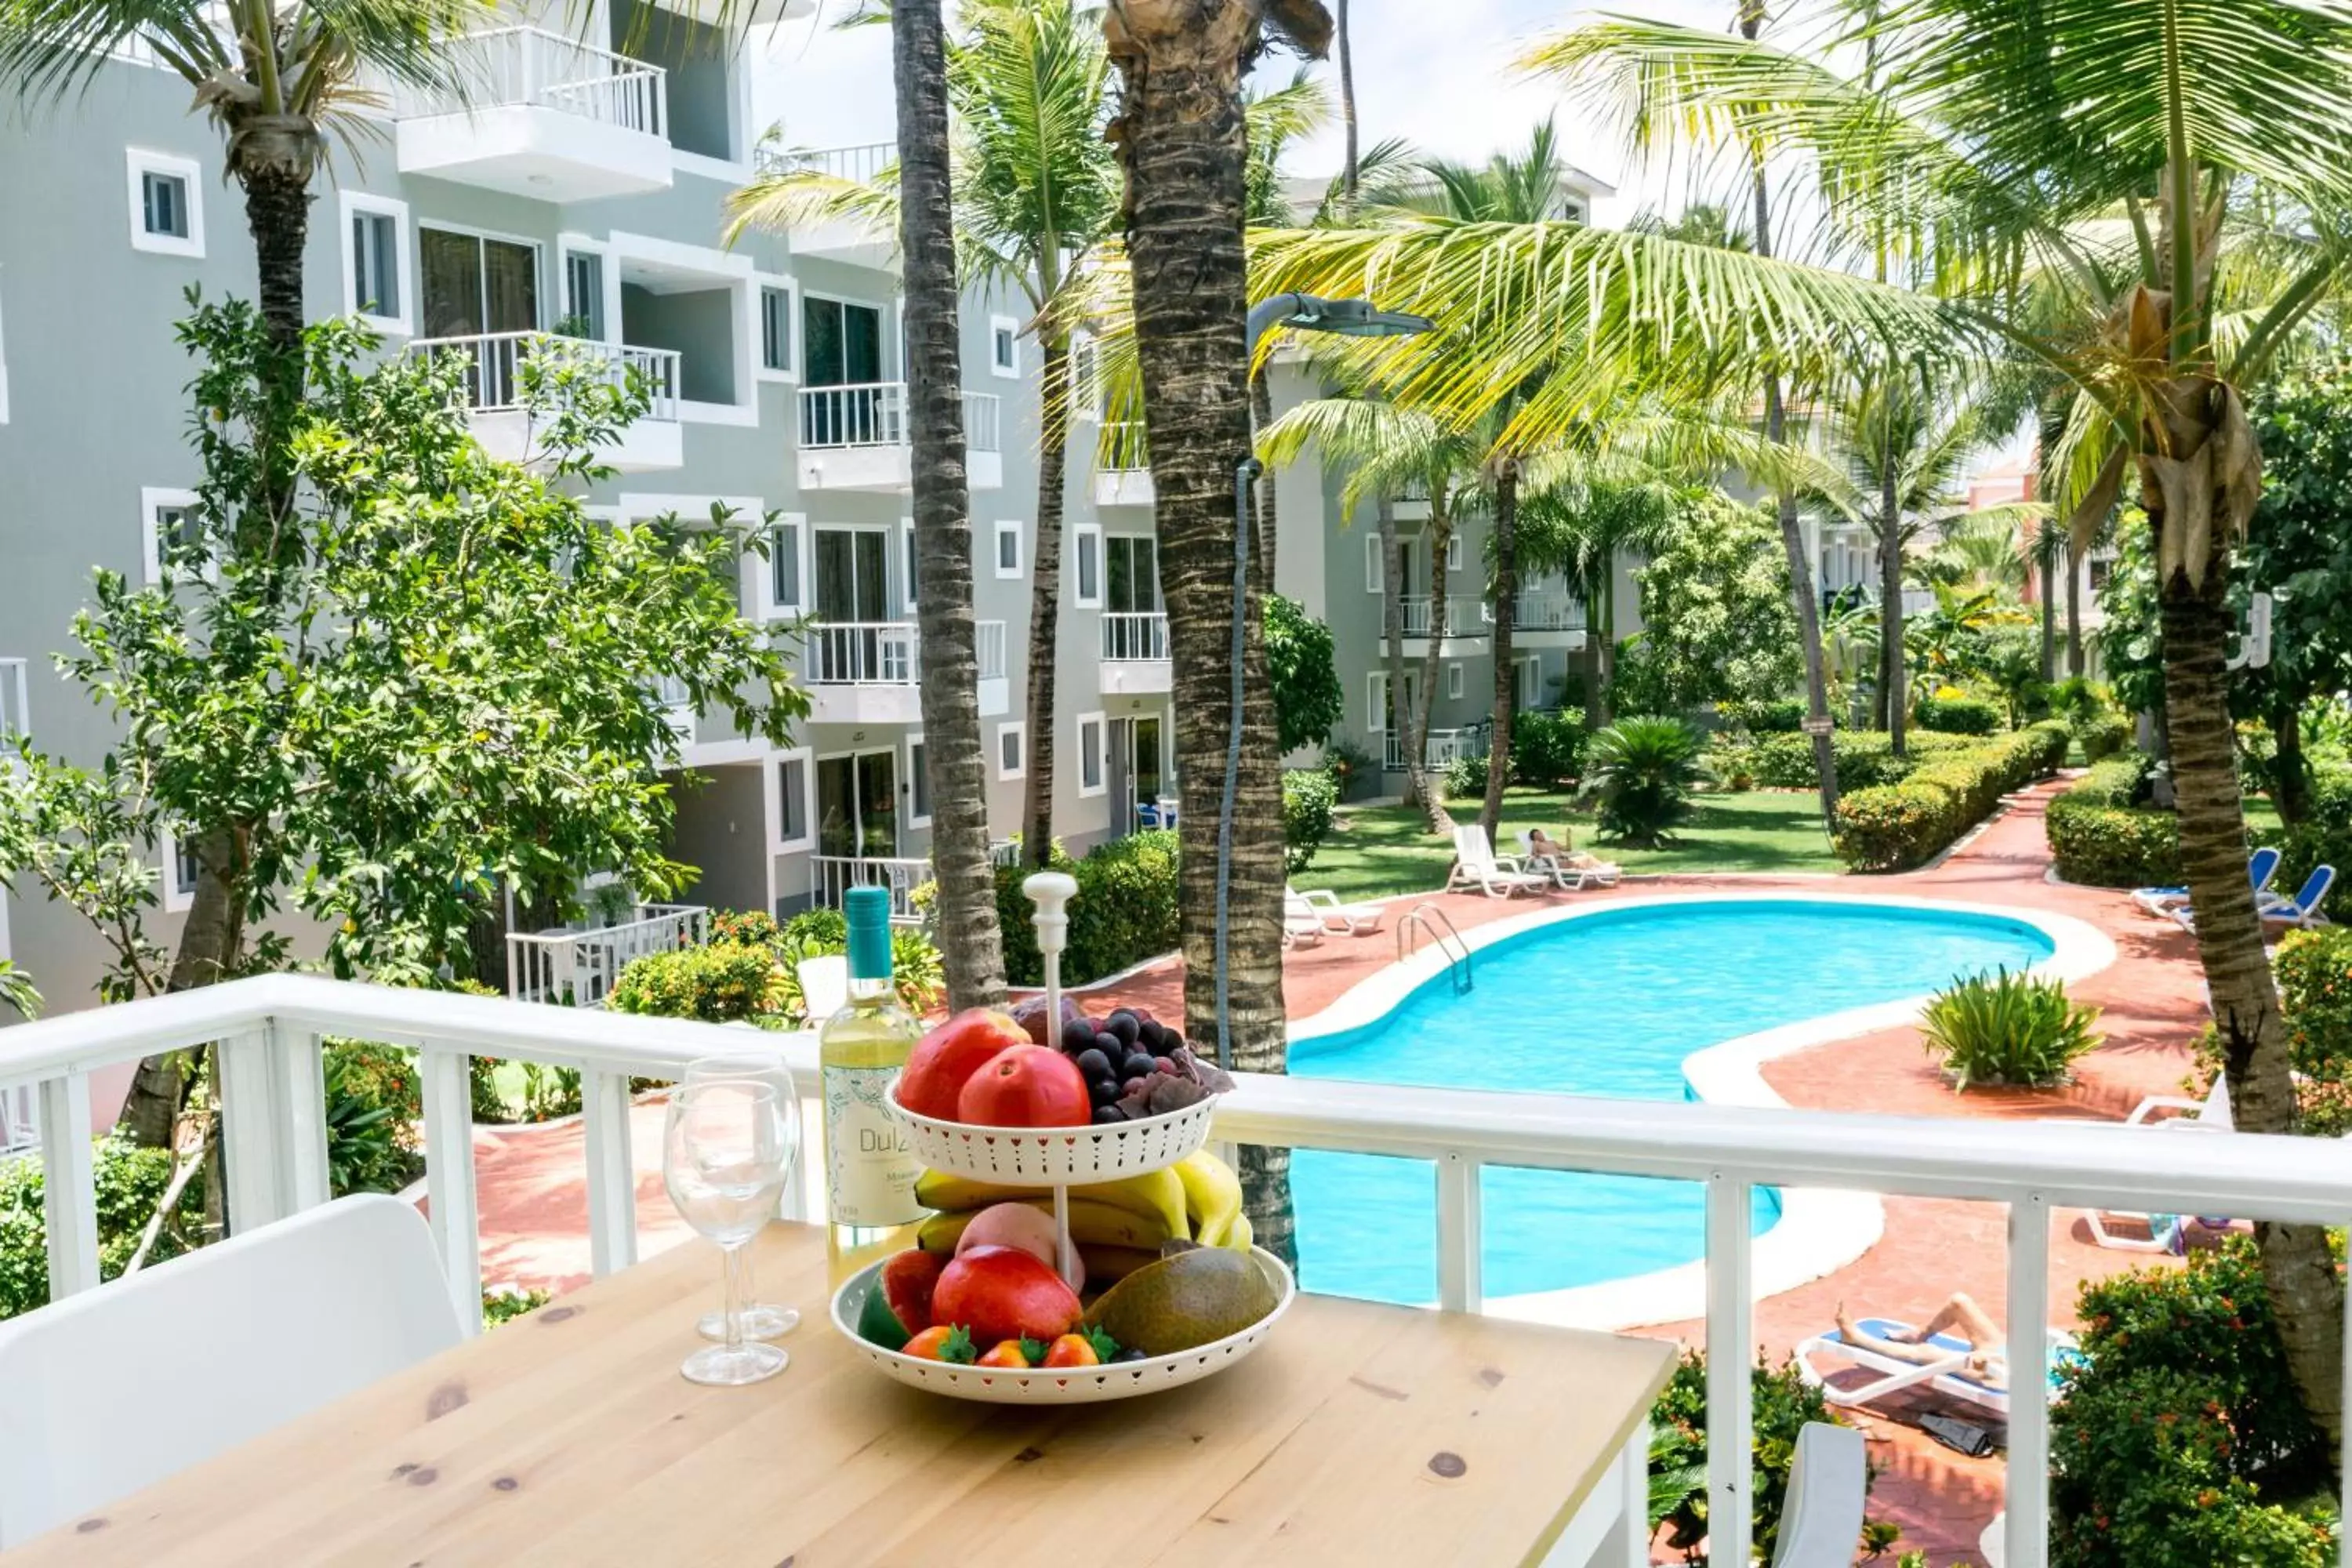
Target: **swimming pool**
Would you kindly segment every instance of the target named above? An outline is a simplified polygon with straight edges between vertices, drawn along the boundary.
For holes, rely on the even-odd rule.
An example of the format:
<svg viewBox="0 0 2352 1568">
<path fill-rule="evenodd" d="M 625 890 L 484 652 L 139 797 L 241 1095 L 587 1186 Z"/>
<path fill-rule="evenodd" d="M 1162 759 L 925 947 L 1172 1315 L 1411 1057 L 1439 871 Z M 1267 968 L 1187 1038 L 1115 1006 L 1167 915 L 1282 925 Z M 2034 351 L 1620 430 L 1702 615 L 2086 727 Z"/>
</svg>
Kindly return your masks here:
<svg viewBox="0 0 2352 1568">
<path fill-rule="evenodd" d="M 1955 910 L 1814 900 L 1697 900 L 1589 910 L 1503 938 L 1477 950 L 1475 990 L 1461 996 L 1441 971 L 1374 1022 L 1293 1042 L 1293 1075 L 1469 1089 L 1561 1092 L 1637 1099 L 1685 1099 L 1685 1058 L 1710 1045 L 1853 1008 L 1922 996 L 1961 974 L 2042 963 L 2056 948 L 2050 935 L 2025 921 Z M 1490 1167 L 1482 1173 L 1483 1288 L 1489 1298 L 1567 1289 L 1687 1264 L 1704 1254 L 1704 1194 L 1695 1183 Z M 1431 1302 L 1436 1298 L 1434 1167 L 1423 1162 L 1299 1150 L 1291 1167 L 1304 1287 L 1390 1301 Z M 1780 1194 L 1758 1190 L 1753 1226 L 1761 1234 L 1780 1217 Z"/>
</svg>

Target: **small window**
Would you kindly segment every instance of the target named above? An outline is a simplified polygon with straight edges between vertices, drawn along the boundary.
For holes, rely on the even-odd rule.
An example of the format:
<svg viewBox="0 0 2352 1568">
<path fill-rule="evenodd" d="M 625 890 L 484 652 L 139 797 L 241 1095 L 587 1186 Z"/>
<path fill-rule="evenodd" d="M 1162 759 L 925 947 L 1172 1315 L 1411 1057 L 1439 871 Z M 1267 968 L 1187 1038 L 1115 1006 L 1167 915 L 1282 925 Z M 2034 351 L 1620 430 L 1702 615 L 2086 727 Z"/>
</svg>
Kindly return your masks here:
<svg viewBox="0 0 2352 1568">
<path fill-rule="evenodd" d="M 808 797 L 809 762 L 806 751 L 788 753 L 779 759 L 776 766 L 777 805 L 777 851 L 782 852 L 806 846 L 810 840 Z"/>
<path fill-rule="evenodd" d="M 1389 719 L 1388 678 L 1385 672 L 1375 671 L 1368 674 L 1366 723 L 1367 730 L 1376 733 L 1385 732 Z"/>
<path fill-rule="evenodd" d="M 1366 592 L 1378 595 L 1385 591 L 1385 571 L 1381 540 L 1376 535 L 1368 535 L 1365 540 L 1366 552 Z"/>
<path fill-rule="evenodd" d="M 1015 721 L 999 725 L 997 731 L 997 775 L 1000 780 L 1016 780 L 1025 776 L 1025 723 Z"/>
<path fill-rule="evenodd" d="M 161 836 L 162 889 L 163 908 L 167 913 L 183 912 L 192 906 L 201 868 L 192 841 L 187 836 L 166 833 Z"/>
<path fill-rule="evenodd" d="M 761 365 L 765 371 L 788 374 L 792 368 L 793 305 L 791 291 L 783 288 L 764 285 L 761 290 Z"/>
<path fill-rule="evenodd" d="M 1020 322 L 1011 318 L 998 316 L 991 319 L 991 364 L 995 375 L 1006 378 L 1017 378 L 1020 374 L 1019 351 Z"/>
<path fill-rule="evenodd" d="M 1023 526 L 1018 521 L 1000 521 L 995 526 L 996 575 L 1001 579 L 1017 579 L 1023 576 L 1024 569 L 1023 554 L 1024 540 Z"/>
<path fill-rule="evenodd" d="M 1465 696 L 1465 681 L 1464 666 L 1458 662 L 1447 666 L 1447 694 L 1450 699 L 1461 699 Z"/>
<path fill-rule="evenodd" d="M 1078 794 L 1081 797 L 1100 795 L 1106 793 L 1105 772 L 1106 760 L 1103 744 L 1104 714 L 1080 714 L 1076 724 L 1078 756 Z"/>
<path fill-rule="evenodd" d="M 1464 566 L 1464 540 L 1457 532 L 1448 538 L 1445 554 L 1445 567 L 1448 572 L 1460 571 Z"/>
<path fill-rule="evenodd" d="M 405 335 L 411 331 L 413 275 L 405 243 L 409 210 L 404 202 L 346 190 L 340 198 L 346 252 L 343 262 L 344 313 L 360 317 L 378 331 Z"/>
<path fill-rule="evenodd" d="M 1100 608 L 1102 604 L 1101 561 L 1101 535 L 1098 527 L 1082 524 L 1072 531 L 1074 566 L 1072 575 L 1076 605 L 1080 608 Z"/>
<path fill-rule="evenodd" d="M 802 614 L 804 606 L 802 552 L 803 523 L 797 516 L 779 519 L 771 527 L 768 570 L 770 614 L 782 616 Z"/>
<path fill-rule="evenodd" d="M 604 255 L 591 251 L 569 250 L 564 254 L 564 317 L 560 328 L 569 336 L 598 342 L 605 339 Z"/>
<path fill-rule="evenodd" d="M 1517 690 L 1516 700 L 1517 707 L 1523 710 L 1532 710 L 1541 706 L 1543 682 L 1540 658 L 1530 658 L 1519 663 Z"/>
<path fill-rule="evenodd" d="M 167 566 L 182 573 L 201 554 L 202 537 L 197 520 L 196 493 L 188 489 L 147 488 L 142 489 L 142 529 L 146 584 L 152 584 L 163 582 Z"/>
<path fill-rule="evenodd" d="M 930 799 L 927 769 L 927 748 L 922 738 L 919 735 L 909 739 L 907 758 L 909 801 L 909 826 L 919 827 L 929 824 L 931 816 Z"/>
<path fill-rule="evenodd" d="M 205 255 L 202 196 L 198 164 L 191 159 L 133 148 L 127 150 L 131 233 L 133 248 L 152 253 L 200 258 Z"/>
</svg>

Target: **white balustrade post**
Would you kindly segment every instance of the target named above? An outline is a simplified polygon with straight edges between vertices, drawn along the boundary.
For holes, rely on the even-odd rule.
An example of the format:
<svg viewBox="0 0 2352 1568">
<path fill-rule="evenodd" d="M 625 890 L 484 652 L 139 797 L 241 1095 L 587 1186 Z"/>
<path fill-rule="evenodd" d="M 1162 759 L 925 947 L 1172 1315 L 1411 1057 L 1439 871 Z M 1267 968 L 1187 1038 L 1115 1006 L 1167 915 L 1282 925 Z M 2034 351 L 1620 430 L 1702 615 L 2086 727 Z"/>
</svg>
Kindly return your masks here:
<svg viewBox="0 0 2352 1568">
<path fill-rule="evenodd" d="M 290 1097 L 274 1067 L 271 1033 L 266 1024 L 262 1028 L 216 1042 L 215 1083 L 219 1094 L 228 1230 L 233 1234 L 243 1234 L 292 1214 L 292 1184 L 287 1174 L 292 1153 Z"/>
<path fill-rule="evenodd" d="M 470 1057 L 465 1052 L 429 1048 L 420 1051 L 419 1064 L 425 1127 L 429 1218 L 436 1247 L 460 1321 L 468 1334 L 478 1333 L 481 1324 L 481 1277 L 477 1188 L 472 1146 Z"/>
<path fill-rule="evenodd" d="M 593 1274 L 600 1278 L 635 1263 L 637 1255 L 634 1171 L 631 1142 L 629 1079 L 626 1074 L 589 1068 L 581 1074 Z"/>
<path fill-rule="evenodd" d="M 329 1202 L 331 1194 L 327 1142 L 323 1038 L 310 1032 L 295 1030 L 273 1021 L 268 1035 L 268 1051 L 274 1092 L 284 1131 L 278 1168 L 279 1199 L 285 1215 Z"/>
<path fill-rule="evenodd" d="M 89 1075 L 75 1071 L 39 1083 L 44 1216 L 47 1237 L 50 1300 L 54 1301 L 100 1284 L 100 1260 L 96 1220 L 95 1182 Z"/>
<path fill-rule="evenodd" d="M 2011 1205 L 2008 1221 L 2007 1362 L 2011 1394 L 2005 1478 L 2005 1568 L 2047 1568 L 2049 1357 L 2049 1206 L 2042 1194 L 2034 1192 Z"/>
<path fill-rule="evenodd" d="M 1447 1152 L 1437 1165 L 1438 1204 L 1436 1233 L 1440 1307 L 1446 1311 L 1476 1312 L 1483 1310 L 1481 1162 L 1456 1151 Z"/>
<path fill-rule="evenodd" d="M 1750 1471 L 1753 1419 L 1752 1232 L 1753 1184 L 1716 1171 L 1709 1178 L 1706 1192 L 1706 1239 L 1707 1455 L 1709 1550 L 1711 1563 L 1745 1566 L 1750 1562 L 1754 1500 Z"/>
</svg>

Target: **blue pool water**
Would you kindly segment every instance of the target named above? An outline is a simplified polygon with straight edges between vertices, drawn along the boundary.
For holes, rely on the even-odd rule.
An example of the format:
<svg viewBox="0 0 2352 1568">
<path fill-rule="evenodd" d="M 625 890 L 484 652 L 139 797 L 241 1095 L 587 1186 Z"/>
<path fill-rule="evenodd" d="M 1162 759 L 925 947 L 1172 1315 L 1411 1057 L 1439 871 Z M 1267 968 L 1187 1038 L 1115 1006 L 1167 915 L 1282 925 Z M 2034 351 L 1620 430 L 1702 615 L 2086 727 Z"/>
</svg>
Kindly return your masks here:
<svg viewBox="0 0 2352 1568">
<path fill-rule="evenodd" d="M 1379 1022 L 1293 1046 L 1289 1070 L 1298 1076 L 1485 1089 L 1552 1091 L 1650 1100 L 1685 1099 L 1684 1058 L 1712 1044 L 1846 1009 L 1925 994 L 1962 974 L 2045 961 L 2053 945 L 2035 926 L 1999 917 L 1853 904 L 1759 899 L 1609 910 L 1539 928 L 1478 951 L 1474 991 L 1457 997 L 1447 976 L 1434 977 Z M 1483 1173 L 1483 1289 L 1490 1298 L 1593 1284 L 1689 1262 L 1703 1255 L 1703 1194 L 1694 1183 L 1514 1169 L 1488 1169 Z M 1302 1286 L 1383 1300 L 1428 1303 L 1436 1298 L 1434 1169 L 1429 1163 L 1300 1150 L 1293 1162 Z M 1778 1219 L 1778 1194 L 1759 1190 L 1753 1224 L 1759 1234 Z"/>
</svg>

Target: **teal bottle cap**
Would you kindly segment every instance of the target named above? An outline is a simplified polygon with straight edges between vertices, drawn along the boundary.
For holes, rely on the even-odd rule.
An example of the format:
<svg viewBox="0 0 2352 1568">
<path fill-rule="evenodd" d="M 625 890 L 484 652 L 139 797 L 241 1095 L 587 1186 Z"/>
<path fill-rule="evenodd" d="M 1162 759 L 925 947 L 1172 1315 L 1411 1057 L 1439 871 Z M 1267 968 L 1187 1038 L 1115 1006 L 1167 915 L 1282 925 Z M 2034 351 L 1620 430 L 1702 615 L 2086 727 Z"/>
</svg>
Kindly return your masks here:
<svg viewBox="0 0 2352 1568">
<path fill-rule="evenodd" d="M 893 972 L 890 928 L 890 896 L 887 888 L 859 887 L 847 889 L 843 899 L 847 929 L 847 956 L 850 977 L 858 980 L 889 980 Z"/>
</svg>

